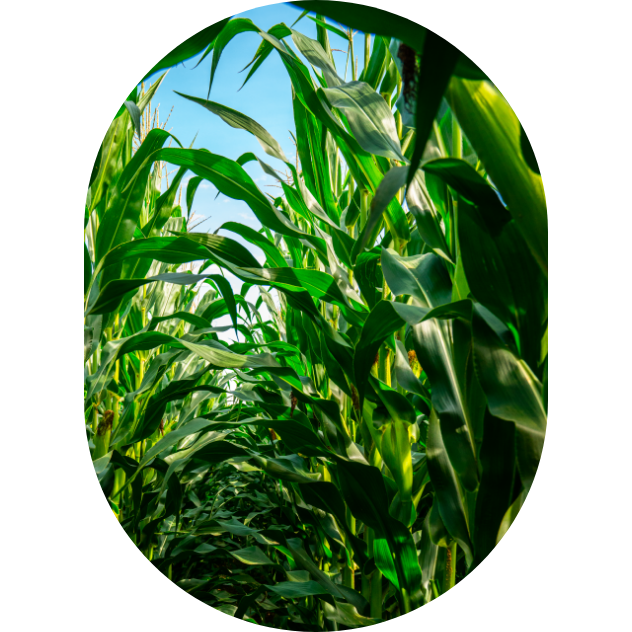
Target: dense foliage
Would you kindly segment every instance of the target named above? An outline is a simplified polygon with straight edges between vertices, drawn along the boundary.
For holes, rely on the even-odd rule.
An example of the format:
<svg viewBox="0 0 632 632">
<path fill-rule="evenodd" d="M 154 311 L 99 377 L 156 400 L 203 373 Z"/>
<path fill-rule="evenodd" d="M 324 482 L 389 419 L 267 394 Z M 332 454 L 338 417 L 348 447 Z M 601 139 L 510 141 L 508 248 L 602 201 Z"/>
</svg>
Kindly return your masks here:
<svg viewBox="0 0 632 632">
<path fill-rule="evenodd" d="M 280 55 L 291 81 L 298 157 L 289 161 L 277 141 L 253 119 L 199 95 L 184 95 L 233 127 L 255 135 L 264 153 L 286 164 L 285 177 L 251 152 L 234 161 L 203 149 L 185 148 L 150 116 L 150 102 L 162 79 L 131 93 L 109 128 L 92 171 L 85 212 L 85 418 L 91 452 L 99 482 L 122 527 L 156 568 L 199 599 L 224 612 L 260 624 L 298 630 L 347 629 L 391 619 L 435 599 L 479 565 L 505 533 L 525 500 L 538 466 L 546 427 L 547 351 L 547 223 L 542 183 L 531 149 L 518 120 L 496 87 L 472 62 L 439 37 L 412 22 L 383 11 L 333 2 L 296 2 L 317 25 L 317 42 L 281 23 L 264 32 L 249 20 L 237 17 L 209 27 L 181 45 L 151 70 L 152 74 L 203 52 L 212 55 L 213 76 L 226 43 L 247 30 L 261 35 L 246 82 L 271 53 Z M 234 221 L 197 233 L 188 215 L 201 180 L 209 180 L 223 195 L 245 202 L 263 226 L 259 231 Z M 331 54 L 329 30 L 349 39 L 350 82 L 342 79 Z M 242 166 L 252 160 L 278 180 L 282 196 L 263 194 Z M 352 28 L 364 31 L 364 70 L 357 76 Z M 175 177 L 163 185 L 167 164 L 178 168 Z M 223 275 L 227 271 L 243 283 L 238 291 Z M 231 326 L 217 326 L 222 316 L 230 316 Z"/>
</svg>

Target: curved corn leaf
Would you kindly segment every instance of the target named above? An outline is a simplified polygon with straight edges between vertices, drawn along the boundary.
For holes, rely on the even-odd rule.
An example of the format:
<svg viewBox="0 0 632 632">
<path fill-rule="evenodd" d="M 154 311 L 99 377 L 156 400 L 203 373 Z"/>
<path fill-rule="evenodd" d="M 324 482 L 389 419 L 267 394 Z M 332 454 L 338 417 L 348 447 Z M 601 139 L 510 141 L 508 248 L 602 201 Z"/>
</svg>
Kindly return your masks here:
<svg viewBox="0 0 632 632">
<path fill-rule="evenodd" d="M 176 94 L 201 105 L 211 112 L 218 116 L 233 128 L 246 130 L 257 138 L 263 149 L 267 154 L 284 162 L 288 161 L 281 147 L 275 139 L 259 124 L 249 117 L 239 112 L 221 104 L 176 92 Z"/>
<path fill-rule="evenodd" d="M 478 471 L 474 441 L 475 432 L 467 403 L 466 361 L 471 351 L 471 340 L 470 323 L 459 318 L 449 319 L 429 318 L 419 324 L 413 326 L 413 337 L 416 354 L 428 377 L 432 391 L 432 403 L 440 421 L 442 440 L 452 465 L 464 487 L 470 491 L 474 491 L 478 485 Z"/>
<path fill-rule="evenodd" d="M 175 48 L 158 62 L 144 77 L 143 81 L 158 71 L 167 68 L 174 66 L 193 57 L 209 46 L 211 46 L 219 34 L 230 20 L 230 18 L 226 18 L 200 31 Z"/>
<path fill-rule="evenodd" d="M 458 543 L 464 551 L 469 565 L 474 557 L 471 543 L 464 495 L 459 484 L 458 479 L 448 457 L 445 447 L 439 421 L 433 408 L 431 412 L 426 446 L 427 450 L 428 468 L 432 484 L 435 490 L 435 496 L 441 518 L 449 533 Z"/>
<path fill-rule="evenodd" d="M 217 35 L 214 42 L 210 77 L 209 82 L 208 95 L 210 95 L 211 90 L 216 70 L 223 51 L 230 41 L 237 35 L 244 32 L 259 32 L 258 28 L 251 20 L 243 18 L 236 18 L 227 21 Z"/>
<path fill-rule="evenodd" d="M 433 32 L 428 30 L 424 39 L 420 65 L 419 75 L 417 79 L 417 96 L 415 108 L 415 146 L 410 162 L 410 168 L 407 184 L 411 183 L 419 165 L 429 137 L 443 97 L 461 54 L 458 50 L 445 40 Z"/>
<path fill-rule="evenodd" d="M 487 398 L 489 408 L 494 416 L 516 424 L 517 458 L 521 476 L 524 486 L 529 489 L 533 481 L 541 455 L 547 423 L 542 397 L 542 386 L 524 361 L 516 357 L 511 350 L 507 348 L 475 309 L 473 313 L 474 352 L 478 378 Z"/>
<path fill-rule="evenodd" d="M 541 177 L 529 168 L 520 151 L 520 124 L 512 109 L 497 89 L 489 81 L 474 81 L 454 78 L 450 84 L 446 96 L 461 126 L 500 193 L 530 249 L 546 276 L 548 268 L 548 234 L 546 205 Z"/>
<path fill-rule="evenodd" d="M 360 146 L 369 153 L 404 162 L 408 162 L 402 153 L 393 115 L 383 98 L 365 82 L 353 81 L 334 87 L 325 88 L 324 92 L 332 106 L 344 111 L 354 136 Z"/>
</svg>

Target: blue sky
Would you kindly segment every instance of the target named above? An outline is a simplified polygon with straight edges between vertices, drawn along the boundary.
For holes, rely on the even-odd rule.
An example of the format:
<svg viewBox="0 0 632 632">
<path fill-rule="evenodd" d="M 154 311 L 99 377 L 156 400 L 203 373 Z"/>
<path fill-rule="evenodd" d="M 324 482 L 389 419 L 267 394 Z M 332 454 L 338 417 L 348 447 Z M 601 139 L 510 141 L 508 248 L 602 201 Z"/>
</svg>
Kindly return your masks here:
<svg viewBox="0 0 632 632">
<path fill-rule="evenodd" d="M 224 50 L 215 75 L 210 99 L 244 113 L 257 121 L 275 137 L 291 161 L 295 155 L 295 148 L 290 136 L 290 129 L 294 133 L 290 80 L 278 54 L 274 51 L 243 88 L 239 90 L 248 72 L 239 73 L 252 59 L 262 39 L 257 33 L 242 33 L 235 37 Z M 173 106 L 167 126 L 184 146 L 189 146 L 195 137 L 194 146 L 234 159 L 246 152 L 251 151 L 276 168 L 284 170 L 284 164 L 264 154 L 255 137 L 245 131 L 234 129 L 206 109 L 177 95 L 174 91 L 202 98 L 207 97 L 212 56 L 208 55 L 198 67 L 199 56 L 170 70 L 152 101 L 152 108 L 159 105 L 160 121 L 164 120 Z M 226 221 L 238 221 L 256 228 L 261 226 L 245 203 L 221 195 L 215 200 L 217 190 L 207 181 L 198 188 L 193 208 L 198 217 L 210 217 L 198 230 L 213 231 Z M 264 31 L 281 21 L 290 27 L 302 12 L 292 5 L 282 3 L 257 8 L 237 15 L 250 19 Z M 244 167 L 263 191 L 275 195 L 281 190 L 266 185 L 274 185 L 274 180 L 263 173 L 257 163 L 248 163 Z M 306 16 L 293 28 L 316 40 L 316 24 Z M 347 42 L 330 31 L 330 47 L 347 51 Z M 333 52 L 339 75 L 344 76 L 346 52 Z M 356 56 L 363 55 L 363 35 L 357 34 L 354 44 Z M 157 73 L 147 81 L 153 82 L 161 73 Z M 209 25 L 200 23 L 200 30 Z"/>
<path fill-rule="evenodd" d="M 262 125 L 281 145 L 288 158 L 294 161 L 295 147 L 290 135 L 294 128 L 290 80 L 277 52 L 273 51 L 241 91 L 239 90 L 249 71 L 239 73 L 252 59 L 262 39 L 256 33 L 242 33 L 235 37 L 224 50 L 215 74 L 210 99 L 246 114 Z M 256 138 L 245 131 L 232 128 L 206 109 L 178 95 L 174 91 L 206 99 L 212 58 L 209 54 L 196 68 L 200 55 L 170 70 L 152 100 L 152 110 L 159 105 L 159 121 L 163 122 L 172 109 L 166 128 L 186 147 L 203 148 L 234 160 L 246 152 L 252 152 L 274 167 L 284 171 L 285 165 L 264 153 Z M 192 208 L 195 215 L 194 224 L 208 217 L 195 231 L 213 232 L 227 221 L 235 221 L 259 229 L 261 225 L 245 203 L 222 195 L 216 198 L 217 188 L 204 180 L 198 189 Z M 290 4 L 280 3 L 257 8 L 234 16 L 249 18 L 260 28 L 266 31 L 274 25 L 282 22 L 291 27 L 302 11 Z M 269 186 L 275 183 L 274 179 L 263 173 L 257 162 L 250 162 L 244 167 L 262 191 L 278 196 L 280 189 Z M 330 43 L 334 58 L 339 75 L 344 79 L 347 41 L 330 32 Z M 316 40 L 316 24 L 306 16 L 293 28 Z M 355 53 L 359 60 L 358 75 L 363 67 L 364 36 L 359 32 L 354 39 Z M 263 253 L 233 233 L 227 232 L 227 236 L 242 243 L 263 263 Z M 239 292 L 243 282 L 225 271 L 221 271 L 231 283 L 234 291 Z M 216 320 L 215 325 L 230 325 L 230 318 L 226 316 Z M 233 340 L 233 330 L 218 335 L 226 341 Z M 259 293 L 253 288 L 248 293 L 248 299 L 254 301 Z M 149 85 L 161 75 L 157 73 L 147 80 Z M 268 310 L 262 305 L 262 316 L 269 318 Z M 182 204 L 185 211 L 185 195 L 183 189 Z M 216 266 L 206 270 L 217 274 Z M 350 65 L 346 79 L 351 80 Z M 199 24 L 199 31 L 209 25 Z M 188 173 L 185 182 L 194 174 Z M 294 47 L 290 37 L 288 43 Z"/>
</svg>

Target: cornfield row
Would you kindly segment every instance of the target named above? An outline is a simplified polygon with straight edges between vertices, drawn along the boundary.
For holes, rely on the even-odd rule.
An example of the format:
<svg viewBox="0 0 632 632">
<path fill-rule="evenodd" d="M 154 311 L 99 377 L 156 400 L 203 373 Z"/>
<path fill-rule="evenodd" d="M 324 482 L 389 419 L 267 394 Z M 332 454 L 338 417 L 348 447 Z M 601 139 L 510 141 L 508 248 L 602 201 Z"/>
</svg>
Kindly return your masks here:
<svg viewBox="0 0 632 632">
<path fill-rule="evenodd" d="M 92 171 L 84 218 L 85 324 L 85 424 L 96 474 L 120 525 L 152 564 L 185 591 L 225 613 L 262 625 L 295 630 L 341 630 L 390 620 L 436 599 L 481 563 L 507 531 L 527 496 L 538 466 L 546 428 L 547 388 L 547 216 L 542 183 L 533 153 L 518 120 L 496 87 L 470 60 L 432 32 L 391 13 L 342 2 L 295 2 L 317 26 L 317 41 L 282 23 L 262 32 L 250 19 L 236 17 L 210 26 L 168 54 L 145 78 L 201 53 L 212 56 L 211 85 L 225 46 L 244 32 L 261 35 L 245 80 L 249 80 L 270 55 L 279 55 L 291 81 L 297 157 L 288 158 L 277 141 L 254 119 L 209 99 L 211 84 L 188 98 L 241 133 L 254 134 L 263 153 L 247 153 L 234 161 L 205 149 L 186 148 L 160 123 L 150 104 L 165 75 L 131 93 L 108 129 Z M 191 210 L 198 186 L 206 179 L 223 195 L 246 203 L 263 227 L 259 231 L 233 220 L 206 232 L 195 231 Z M 252 161 L 279 183 L 277 198 L 261 191 L 242 166 Z M 347 38 L 350 82 L 334 63 L 328 32 Z M 264 154 L 283 163 L 287 178 L 266 162 Z M 359 73 L 354 42 L 365 62 Z M 226 279 L 227 272 L 241 281 L 240 289 Z"/>
</svg>

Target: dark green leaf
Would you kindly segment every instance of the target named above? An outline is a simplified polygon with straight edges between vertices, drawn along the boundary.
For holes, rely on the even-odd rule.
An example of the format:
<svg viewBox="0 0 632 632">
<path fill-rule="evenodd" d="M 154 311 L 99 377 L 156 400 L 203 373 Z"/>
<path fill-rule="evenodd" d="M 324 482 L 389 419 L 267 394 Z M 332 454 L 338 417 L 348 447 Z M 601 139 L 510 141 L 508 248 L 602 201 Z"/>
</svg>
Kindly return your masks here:
<svg viewBox="0 0 632 632">
<path fill-rule="evenodd" d="M 460 486 L 455 472 L 451 464 L 446 451 L 438 418 L 433 408 L 431 412 L 426 448 L 430 478 L 435 491 L 435 497 L 441 518 L 449 533 L 458 543 L 465 552 L 468 566 L 473 558 L 473 554 L 465 508 L 464 496 Z"/>
<path fill-rule="evenodd" d="M 411 158 L 407 184 L 410 185 L 415 175 L 432 129 L 433 122 L 438 112 L 440 104 L 458 60 L 460 56 L 460 52 L 448 42 L 431 31 L 427 31 L 423 46 L 419 74 L 417 81 L 417 93 L 415 119 L 415 147 Z"/>
<path fill-rule="evenodd" d="M 88 250 L 87 246 L 84 242 L 84 294 L 86 294 L 90 288 L 92 275 L 93 273 L 92 268 L 92 264 Z"/>
<path fill-rule="evenodd" d="M 280 268 L 287 267 L 287 262 L 277 247 L 266 237 L 252 228 L 233 222 L 226 222 L 217 229 L 217 233 L 221 230 L 228 230 L 239 235 L 252 244 L 261 248 L 274 268 Z"/>
<path fill-rule="evenodd" d="M 474 558 L 472 569 L 482 562 L 495 546 L 497 535 L 506 512 L 511 504 L 514 483 L 516 442 L 515 437 L 515 425 L 496 418 L 487 411 L 484 423 L 483 442 L 480 455 L 482 475 L 476 501 L 475 519 L 473 532 Z"/>
<path fill-rule="evenodd" d="M 547 421 L 542 399 L 542 386 L 524 361 L 519 359 L 515 355 L 497 336 L 475 309 L 473 316 L 474 349 L 477 374 L 488 401 L 489 408 L 494 416 L 516 424 L 517 459 L 524 487 L 530 488 L 538 466 L 542 450 Z"/>
</svg>

